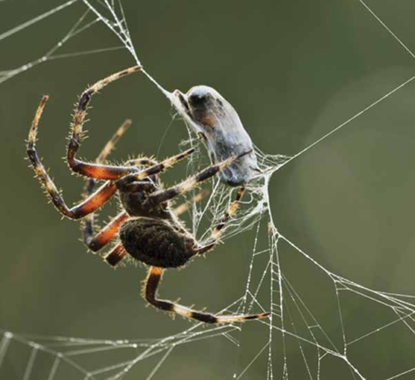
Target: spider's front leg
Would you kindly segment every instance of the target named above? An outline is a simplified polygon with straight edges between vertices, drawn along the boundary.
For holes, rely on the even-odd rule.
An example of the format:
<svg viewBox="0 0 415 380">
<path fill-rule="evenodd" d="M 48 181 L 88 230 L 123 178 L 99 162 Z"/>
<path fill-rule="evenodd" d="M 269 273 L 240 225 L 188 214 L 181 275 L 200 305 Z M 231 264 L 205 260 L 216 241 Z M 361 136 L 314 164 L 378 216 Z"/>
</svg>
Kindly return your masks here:
<svg viewBox="0 0 415 380">
<path fill-rule="evenodd" d="M 154 205 L 169 201 L 170 200 L 191 190 L 197 186 L 202 182 L 209 179 L 214 176 L 225 168 L 229 166 L 239 159 L 248 154 L 252 152 L 248 151 L 236 156 L 231 157 L 223 161 L 218 164 L 212 165 L 208 167 L 174 187 L 151 194 L 148 199 L 148 202 L 154 204 Z M 134 178 L 134 175 L 130 176 Z"/>
<path fill-rule="evenodd" d="M 67 206 L 62 196 L 44 167 L 38 155 L 35 145 L 37 135 L 37 131 L 40 118 L 47 101 L 48 97 L 44 96 L 38 108 L 29 133 L 27 148 L 27 154 L 35 173 L 46 190 L 55 207 L 65 216 L 71 219 L 79 219 L 97 210 L 113 196 L 117 190 L 116 186 L 109 181 L 103 184 L 101 187 L 82 202 L 76 205 L 71 208 Z"/>
<path fill-rule="evenodd" d="M 117 80 L 123 77 L 141 70 L 142 66 L 135 66 L 119 72 L 99 81 L 84 91 L 80 97 L 74 113 L 67 153 L 67 160 L 68 164 L 73 171 L 79 174 L 92 178 L 104 180 L 116 180 L 130 173 L 138 171 L 130 166 L 119 166 L 105 165 L 101 163 L 88 163 L 77 159 L 76 154 L 79 149 L 82 140 L 83 128 L 88 106 L 92 96 L 104 87 L 112 82 Z"/>
<path fill-rule="evenodd" d="M 74 113 L 67 153 L 67 160 L 69 167 L 76 173 L 91 178 L 102 180 L 117 180 L 129 174 L 136 173 L 139 171 L 136 167 L 130 165 L 120 166 L 108 165 L 100 163 L 89 163 L 76 158 L 76 154 L 79 150 L 82 139 L 83 132 L 83 127 L 89 103 L 93 95 L 110 83 L 135 72 L 142 70 L 142 66 L 135 66 L 119 72 L 99 81 L 95 84 L 84 91 L 81 95 Z M 142 179 L 149 175 L 158 173 L 171 166 L 181 159 L 192 153 L 194 149 L 189 150 L 173 157 L 169 158 L 141 173 L 140 173 Z"/>
</svg>

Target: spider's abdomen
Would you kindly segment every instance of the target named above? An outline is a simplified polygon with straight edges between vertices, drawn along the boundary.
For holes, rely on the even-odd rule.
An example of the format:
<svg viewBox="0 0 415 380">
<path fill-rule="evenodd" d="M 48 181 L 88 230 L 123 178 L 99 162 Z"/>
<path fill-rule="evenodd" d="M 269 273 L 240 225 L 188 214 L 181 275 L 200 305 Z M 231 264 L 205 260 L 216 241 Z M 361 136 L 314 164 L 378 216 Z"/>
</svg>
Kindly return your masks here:
<svg viewBox="0 0 415 380">
<path fill-rule="evenodd" d="M 149 265 L 166 268 L 175 268 L 185 265 L 188 261 L 195 253 L 193 248 L 195 244 L 194 240 L 176 230 L 169 224 L 163 220 L 144 217 L 139 217 L 127 221 L 121 226 L 119 235 L 122 243 L 128 253 L 136 259 Z"/>
</svg>

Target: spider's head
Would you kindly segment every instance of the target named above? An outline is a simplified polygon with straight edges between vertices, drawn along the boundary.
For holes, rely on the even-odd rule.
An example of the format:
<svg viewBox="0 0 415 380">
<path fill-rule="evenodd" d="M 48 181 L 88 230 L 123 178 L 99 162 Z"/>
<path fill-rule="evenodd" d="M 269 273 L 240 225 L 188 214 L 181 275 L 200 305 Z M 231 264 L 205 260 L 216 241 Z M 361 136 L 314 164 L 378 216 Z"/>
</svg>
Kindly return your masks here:
<svg viewBox="0 0 415 380">
<path fill-rule="evenodd" d="M 201 85 L 193 87 L 185 94 L 177 90 L 174 92 L 172 102 L 192 130 L 202 137 L 211 158 L 214 163 L 220 162 L 232 156 L 240 155 L 246 152 L 251 152 L 221 172 L 221 179 L 226 183 L 232 186 L 237 186 L 246 183 L 258 174 L 259 170 L 255 153 L 252 141 L 250 137 L 243 126 L 238 114 L 231 104 L 218 92 L 214 89 L 208 86 Z"/>
</svg>

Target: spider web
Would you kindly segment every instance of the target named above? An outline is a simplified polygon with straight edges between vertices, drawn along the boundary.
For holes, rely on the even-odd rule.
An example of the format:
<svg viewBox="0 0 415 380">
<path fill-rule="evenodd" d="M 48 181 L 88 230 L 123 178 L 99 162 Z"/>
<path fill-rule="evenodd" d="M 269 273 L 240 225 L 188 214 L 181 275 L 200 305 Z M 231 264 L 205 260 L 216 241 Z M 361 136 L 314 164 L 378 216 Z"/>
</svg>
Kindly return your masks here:
<svg viewBox="0 0 415 380">
<path fill-rule="evenodd" d="M 251 233 L 252 238 L 245 290 L 241 296 L 221 311 L 221 313 L 249 313 L 261 311 L 271 311 L 270 320 L 260 320 L 250 324 L 209 326 L 191 323 L 186 330 L 157 339 L 99 339 L 23 334 L 0 329 L 0 375 L 9 373 L 11 363 L 18 361 L 21 379 L 87 379 L 156 378 L 159 371 L 181 346 L 214 339 L 225 339 L 236 352 L 237 359 L 233 366 L 233 379 L 254 378 L 251 370 L 258 365 L 264 369 L 261 378 L 272 379 L 398 379 L 405 380 L 415 378 L 414 340 L 415 336 L 415 297 L 375 290 L 336 274 L 315 259 L 316 254 L 294 243 L 274 222 L 269 190 L 271 178 L 276 172 L 298 160 L 308 151 L 322 145 L 326 140 L 401 90 L 415 79 L 415 74 L 393 88 L 293 156 L 269 155 L 256 148 L 263 176 L 251 182 L 240 212 L 225 231 L 222 240 L 225 241 L 239 234 Z M 13 69 L 0 72 L 0 84 L 47 61 L 120 49 L 126 50 L 137 64 L 141 64 L 128 29 L 128 17 L 119 1 L 70 0 L 0 35 L 0 42 L 33 25 L 68 9 L 76 4 L 84 4 L 84 12 L 57 44 L 40 57 Z M 209 199 L 201 205 L 195 203 L 188 213 L 193 232 L 202 241 L 208 238 L 210 230 L 203 232 L 206 224 L 214 224 L 233 197 L 232 190 L 215 181 L 211 187 Z M 59 50 L 72 39 L 84 34 L 94 26 L 103 26 L 117 37 L 118 45 L 87 51 L 61 54 Z M 413 58 L 414 54 L 405 44 L 365 2 L 358 0 L 363 10 Z M 197 150 L 187 170 L 192 173 L 203 165 L 205 153 L 189 130 L 189 139 L 182 144 L 194 146 Z M 314 279 L 307 287 L 297 284 L 296 270 Z M 146 76 L 171 100 L 170 94 L 145 71 Z M 243 343 L 250 334 L 255 334 L 255 343 L 248 346 Z M 375 353 L 376 363 L 365 358 L 368 350 Z M 323 303 L 316 302 L 323 289 L 325 293 Z M 352 324 L 354 317 L 362 321 L 358 324 Z M 309 285 L 317 288 L 310 293 Z M 413 348 L 404 349 L 405 343 Z M 196 193 L 188 195 L 190 200 Z M 407 356 L 403 359 L 403 350 Z"/>
</svg>

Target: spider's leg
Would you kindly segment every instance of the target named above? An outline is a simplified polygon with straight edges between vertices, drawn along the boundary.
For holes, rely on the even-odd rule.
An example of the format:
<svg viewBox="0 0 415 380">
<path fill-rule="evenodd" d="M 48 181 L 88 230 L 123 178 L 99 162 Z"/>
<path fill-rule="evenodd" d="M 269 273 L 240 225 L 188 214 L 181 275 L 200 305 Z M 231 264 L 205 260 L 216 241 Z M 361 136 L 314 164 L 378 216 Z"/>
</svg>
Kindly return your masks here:
<svg viewBox="0 0 415 380">
<path fill-rule="evenodd" d="M 127 252 L 121 242 L 120 242 L 114 246 L 111 250 L 104 258 L 106 262 L 112 266 L 116 266 L 127 254 Z"/>
<path fill-rule="evenodd" d="M 88 105 L 93 95 L 110 83 L 125 76 L 141 70 L 142 66 L 135 66 L 119 72 L 99 81 L 84 91 L 80 97 L 74 113 L 73 120 L 71 127 L 71 133 L 68 145 L 67 156 L 68 164 L 73 171 L 84 176 L 105 180 L 113 180 L 118 179 L 127 174 L 138 171 L 134 168 L 125 166 L 120 166 L 104 165 L 96 163 L 89 163 L 79 160 L 75 157 L 82 141 L 83 129 L 83 125 L 85 121 Z"/>
<path fill-rule="evenodd" d="M 97 157 L 95 162 L 97 163 L 101 163 L 105 162 L 110 153 L 114 150 L 115 146 L 121 138 L 130 127 L 132 123 L 131 120 L 127 119 L 123 123 L 117 130 L 106 144 L 100 153 Z"/>
<path fill-rule="evenodd" d="M 155 160 L 150 158 L 144 157 L 141 157 L 137 158 L 131 159 L 125 162 L 126 165 L 133 166 L 146 166 L 148 167 L 157 165 L 159 163 Z"/>
<path fill-rule="evenodd" d="M 242 198 L 245 191 L 245 187 L 238 188 L 237 194 L 234 201 L 230 205 L 226 211 L 224 215 L 215 227 L 212 232 L 210 239 L 211 239 L 211 243 L 209 243 L 197 250 L 197 253 L 203 254 L 213 249 L 218 242 L 223 231 L 228 222 L 233 218 L 239 208 L 240 202 Z"/>
<path fill-rule="evenodd" d="M 129 219 L 129 215 L 124 211 L 119 213 L 116 217 L 95 235 L 94 236 L 93 224 L 86 224 L 84 231 L 84 242 L 93 252 L 97 252 L 113 240 L 117 236 L 119 228 L 123 222 Z"/>
<path fill-rule="evenodd" d="M 128 129 L 131 125 L 131 120 L 126 120 L 117 130 L 111 138 L 106 144 L 96 159 L 95 162 L 99 164 L 105 162 L 110 153 L 112 152 L 116 144 L 122 136 Z M 95 215 L 96 214 L 92 213 L 84 218 L 82 227 L 84 235 L 84 242 L 89 248 L 95 252 L 102 248 L 101 246 L 95 250 L 95 245 L 93 242 L 94 237 L 93 236 L 95 231 L 94 226 L 95 219 Z M 93 193 L 93 192 L 98 181 L 92 178 L 88 178 L 85 186 L 84 193 L 84 198 L 86 198 Z"/>
<path fill-rule="evenodd" d="M 207 190 L 203 190 L 200 192 L 190 200 L 181 204 L 175 208 L 173 210 L 174 214 L 177 216 L 181 215 L 189 209 L 189 207 L 203 199 L 203 198 L 209 194 L 209 190 L 205 189 Z"/>
<path fill-rule="evenodd" d="M 79 101 L 74 113 L 67 153 L 67 161 L 70 168 L 76 173 L 84 176 L 101 180 L 117 180 L 129 174 L 138 172 L 137 167 L 127 166 L 121 166 L 107 165 L 99 163 L 90 163 L 82 161 L 76 158 L 76 154 L 79 149 L 82 140 L 83 130 L 88 105 L 93 95 L 110 83 L 125 76 L 141 70 L 142 66 L 136 66 L 124 70 L 99 81 L 95 84 L 84 91 L 80 97 Z M 141 179 L 148 175 L 159 173 L 194 151 L 193 148 L 183 153 L 165 160 L 161 163 L 154 166 L 148 169 L 150 174 L 140 172 Z"/>
<path fill-rule="evenodd" d="M 268 317 L 270 313 L 264 313 L 249 315 L 216 315 L 194 310 L 189 308 L 167 300 L 157 299 L 157 290 L 159 286 L 164 269 L 157 267 L 150 267 L 144 289 L 143 295 L 148 302 L 155 307 L 164 311 L 174 313 L 186 318 L 195 320 L 206 323 L 229 323 L 242 322 L 248 320 L 259 319 Z"/>
<path fill-rule="evenodd" d="M 113 196 L 117 189 L 115 185 L 108 181 L 101 186 L 98 190 L 82 202 L 70 208 L 66 204 L 63 198 L 45 169 L 39 157 L 35 147 L 36 135 L 37 126 L 42 112 L 48 98 L 44 96 L 37 110 L 29 135 L 27 147 L 27 153 L 33 168 L 37 176 L 44 187 L 55 207 L 65 216 L 71 219 L 79 219 L 95 211 L 108 201 Z"/>
<path fill-rule="evenodd" d="M 117 185 L 119 189 L 125 188 L 134 183 L 138 182 L 147 177 L 163 172 L 168 168 L 172 166 L 179 161 L 187 157 L 196 151 L 192 148 L 185 151 L 174 156 L 168 158 L 160 162 L 138 172 L 132 173 L 124 176 L 116 181 Z M 129 163 L 138 163 L 140 162 L 145 163 L 153 161 L 147 158 L 130 160 L 129 159 Z"/>
<path fill-rule="evenodd" d="M 128 166 L 114 166 L 110 165 L 93 163 L 86 166 L 78 173 L 87 177 L 99 180 L 118 180 L 123 179 L 128 176 L 136 180 L 140 180 L 151 175 L 157 174 L 164 171 L 172 166 L 179 161 L 194 153 L 194 149 L 190 149 L 171 157 L 167 158 L 159 163 L 157 163 L 146 169 L 140 170 L 135 166 L 130 165 L 134 162 L 136 166 L 141 163 L 148 163 L 154 161 L 149 159 L 136 159 L 127 161 Z"/>
<path fill-rule="evenodd" d="M 111 242 L 116 235 L 119 227 L 124 220 L 128 219 L 127 213 L 123 212 L 118 215 L 96 235 L 94 226 L 95 222 L 95 213 L 91 213 L 84 218 L 82 227 L 83 231 L 83 238 L 84 242 L 93 252 L 97 252 L 110 242 Z M 120 139 L 129 128 L 131 125 L 131 120 L 125 120 L 124 122 L 117 130 L 106 144 L 98 156 L 95 161 L 97 164 L 104 163 L 109 155 L 114 150 L 115 146 Z M 98 181 L 92 178 L 88 178 L 85 188 L 85 198 L 92 194 Z"/>
<path fill-rule="evenodd" d="M 245 153 L 235 156 L 229 158 L 225 160 L 218 164 L 213 165 L 206 168 L 195 175 L 191 177 L 179 184 L 175 186 L 165 190 L 153 193 L 149 196 L 148 201 L 154 204 L 158 204 L 169 200 L 177 196 L 189 191 L 197 186 L 202 182 L 212 177 L 222 170 L 226 167 L 231 165 L 234 161 L 251 152 L 245 152 Z"/>
</svg>

